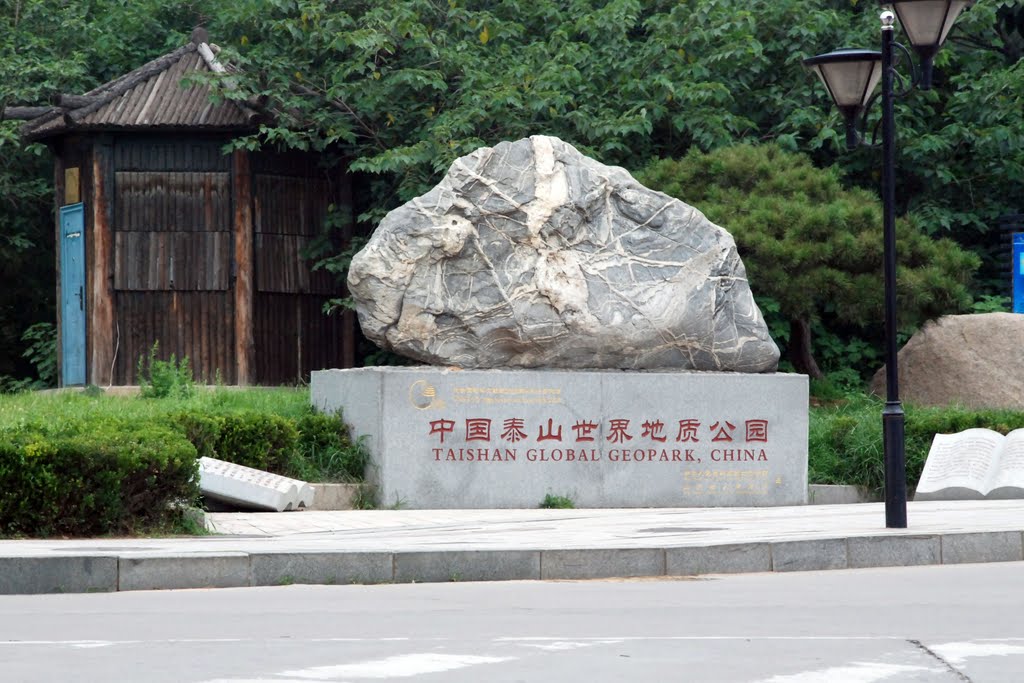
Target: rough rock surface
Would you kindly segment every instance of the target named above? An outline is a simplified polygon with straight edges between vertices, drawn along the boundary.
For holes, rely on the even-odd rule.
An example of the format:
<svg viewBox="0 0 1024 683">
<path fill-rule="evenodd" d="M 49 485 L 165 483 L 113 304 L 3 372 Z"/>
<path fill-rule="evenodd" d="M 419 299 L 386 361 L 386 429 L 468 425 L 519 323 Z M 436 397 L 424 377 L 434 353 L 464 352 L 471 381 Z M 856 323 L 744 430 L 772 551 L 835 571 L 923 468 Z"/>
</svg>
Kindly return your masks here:
<svg viewBox="0 0 1024 683">
<path fill-rule="evenodd" d="M 972 407 L 1012 408 L 1024 411 L 1024 315 L 1008 313 L 990 313 L 943 317 L 919 330 L 898 353 L 899 391 L 901 399 L 914 404 L 938 406 L 956 404 Z M 885 396 L 885 367 L 873 377 L 872 392 Z"/>
<path fill-rule="evenodd" d="M 428 363 L 474 368 L 516 367 L 653 369 L 666 368 L 752 372 L 775 371 L 779 354 L 750 291 L 732 236 L 685 203 L 641 186 L 626 170 L 597 163 L 555 137 L 538 136 L 479 150 L 455 161 L 440 185 L 388 214 L 364 249 L 352 261 L 348 281 L 364 334 L 383 347 Z"/>
</svg>

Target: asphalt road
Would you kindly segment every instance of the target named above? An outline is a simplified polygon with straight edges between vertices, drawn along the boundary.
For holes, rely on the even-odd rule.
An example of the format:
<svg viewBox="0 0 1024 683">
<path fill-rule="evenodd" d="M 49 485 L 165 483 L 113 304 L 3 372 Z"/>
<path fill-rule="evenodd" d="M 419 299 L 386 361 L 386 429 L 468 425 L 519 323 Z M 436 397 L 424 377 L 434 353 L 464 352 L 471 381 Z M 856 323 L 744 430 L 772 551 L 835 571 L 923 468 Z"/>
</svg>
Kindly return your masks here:
<svg viewBox="0 0 1024 683">
<path fill-rule="evenodd" d="M 0 681 L 282 682 L 395 680 L 410 681 L 712 681 L 776 683 L 907 681 L 1024 681 L 1024 563 L 704 577 L 690 580 L 470 583 L 357 586 L 293 586 L 216 590 L 0 597 Z"/>
</svg>

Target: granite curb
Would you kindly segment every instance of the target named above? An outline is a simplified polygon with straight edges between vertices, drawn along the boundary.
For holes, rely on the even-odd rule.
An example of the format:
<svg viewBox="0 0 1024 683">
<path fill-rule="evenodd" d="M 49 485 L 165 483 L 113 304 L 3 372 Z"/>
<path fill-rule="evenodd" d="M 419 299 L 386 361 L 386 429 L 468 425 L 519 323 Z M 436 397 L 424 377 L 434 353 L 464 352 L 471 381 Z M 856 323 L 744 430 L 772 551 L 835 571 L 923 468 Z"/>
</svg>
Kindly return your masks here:
<svg viewBox="0 0 1024 683">
<path fill-rule="evenodd" d="M 646 547 L 559 549 L 451 549 L 428 551 L 212 551 L 180 552 L 98 551 L 94 554 L 0 557 L 0 594 L 37 594 L 266 586 L 294 584 L 363 584 L 388 583 L 679 577 L 716 574 L 805 571 L 857 568 L 1024 561 L 1024 531 L 971 532 L 854 536 L 674 547 Z"/>
</svg>

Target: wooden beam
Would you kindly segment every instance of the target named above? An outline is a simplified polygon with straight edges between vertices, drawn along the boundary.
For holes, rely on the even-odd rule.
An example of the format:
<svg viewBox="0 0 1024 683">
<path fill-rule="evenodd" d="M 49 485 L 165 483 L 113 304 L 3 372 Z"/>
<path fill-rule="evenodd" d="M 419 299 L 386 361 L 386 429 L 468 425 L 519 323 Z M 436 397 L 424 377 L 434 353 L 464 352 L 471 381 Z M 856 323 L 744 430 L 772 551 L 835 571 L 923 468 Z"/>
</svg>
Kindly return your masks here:
<svg viewBox="0 0 1024 683">
<path fill-rule="evenodd" d="M 75 109 L 91 105 L 99 100 L 99 96 L 91 95 L 58 94 L 53 99 L 53 103 L 58 106 L 69 109 Z"/>
<path fill-rule="evenodd" d="M 234 297 L 235 305 L 235 337 L 236 383 L 241 386 L 254 384 L 255 354 L 253 316 L 253 239 L 252 180 L 249 153 L 244 150 L 236 150 L 232 157 L 232 170 L 234 205 L 235 269 Z"/>
<path fill-rule="evenodd" d="M 6 106 L 0 112 L 0 120 L 31 120 L 54 111 L 54 107 L 50 106 Z"/>
<path fill-rule="evenodd" d="M 20 133 L 23 138 L 29 141 L 34 140 L 36 134 L 39 129 L 59 118 L 62 119 L 65 127 L 67 123 L 67 113 L 64 109 L 58 108 L 49 108 L 46 113 L 29 120 L 21 127 Z"/>
<path fill-rule="evenodd" d="M 109 137 L 100 137 L 94 142 L 92 165 L 92 264 L 87 263 L 89 299 L 87 330 L 90 351 L 90 360 L 87 374 L 89 383 L 98 386 L 109 386 L 113 382 L 112 372 L 115 350 L 115 318 L 113 294 L 113 194 L 114 188 L 113 145 Z"/>
<path fill-rule="evenodd" d="M 238 88 L 237 79 L 228 76 L 227 69 L 217 60 L 216 56 L 210 46 L 205 42 L 201 42 L 197 44 L 197 50 L 200 55 L 212 72 L 224 77 L 224 83 L 226 90 L 233 91 Z M 248 104 L 248 100 L 243 101 L 234 101 L 235 105 L 245 114 L 249 125 L 255 125 L 260 122 L 262 117 L 260 113 L 252 108 Z M 197 32 L 193 31 L 193 41 Z"/>
</svg>

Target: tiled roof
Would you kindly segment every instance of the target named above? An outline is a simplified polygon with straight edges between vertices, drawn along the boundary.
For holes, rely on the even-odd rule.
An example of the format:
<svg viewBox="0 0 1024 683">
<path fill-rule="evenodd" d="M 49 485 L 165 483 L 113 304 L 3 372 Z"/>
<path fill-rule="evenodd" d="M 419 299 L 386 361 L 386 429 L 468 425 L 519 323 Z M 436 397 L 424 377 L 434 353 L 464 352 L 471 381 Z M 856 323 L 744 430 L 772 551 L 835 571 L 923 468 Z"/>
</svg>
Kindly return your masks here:
<svg viewBox="0 0 1024 683">
<path fill-rule="evenodd" d="M 61 102 L 47 113 L 27 122 L 22 130 L 24 137 L 35 140 L 75 130 L 136 130 L 141 129 L 246 130 L 255 128 L 256 113 L 241 103 L 229 100 L 215 102 L 211 99 L 209 86 L 189 80 L 182 82 L 188 76 L 199 73 L 225 73 L 225 69 L 217 62 L 213 50 L 204 42 L 192 42 L 137 69 L 76 98 L 65 98 L 71 106 Z"/>
</svg>

